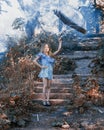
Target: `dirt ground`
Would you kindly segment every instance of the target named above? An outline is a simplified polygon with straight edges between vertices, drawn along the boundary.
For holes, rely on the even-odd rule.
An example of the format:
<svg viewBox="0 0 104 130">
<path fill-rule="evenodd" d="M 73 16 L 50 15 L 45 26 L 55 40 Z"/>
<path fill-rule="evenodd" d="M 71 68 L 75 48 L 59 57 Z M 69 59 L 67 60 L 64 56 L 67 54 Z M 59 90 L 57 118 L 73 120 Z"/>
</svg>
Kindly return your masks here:
<svg viewBox="0 0 104 130">
<path fill-rule="evenodd" d="M 42 112 L 44 111 L 39 112 L 39 111 L 32 113 L 31 114 L 31 122 L 24 128 L 12 128 L 9 130 L 65 130 L 63 129 L 68 130 L 104 130 L 104 107 L 99 107 L 93 106 L 84 110 L 81 111 L 82 108 L 73 108 L 72 110 L 72 106 L 68 105 L 66 106 L 57 106 L 45 107 L 46 111 Z M 61 126 L 62 124 L 63 126 L 64 122 L 67 122 L 69 126 L 70 127 L 66 129 Z"/>
</svg>

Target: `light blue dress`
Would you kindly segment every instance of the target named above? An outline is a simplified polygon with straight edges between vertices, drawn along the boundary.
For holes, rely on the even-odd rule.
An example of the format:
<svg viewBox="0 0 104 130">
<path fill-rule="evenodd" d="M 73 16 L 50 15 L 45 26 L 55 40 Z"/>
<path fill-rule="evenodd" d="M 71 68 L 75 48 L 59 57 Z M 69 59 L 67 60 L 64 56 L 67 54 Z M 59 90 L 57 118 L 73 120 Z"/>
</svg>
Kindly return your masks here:
<svg viewBox="0 0 104 130">
<path fill-rule="evenodd" d="M 39 64 L 41 64 L 43 66 L 47 66 L 47 68 L 42 68 L 38 76 L 40 78 L 46 78 L 50 80 L 54 79 L 53 78 L 53 68 L 55 60 L 55 59 L 51 57 L 44 54 L 45 53 L 40 52 L 37 56 L 39 57 L 39 61 L 38 59 Z"/>
</svg>

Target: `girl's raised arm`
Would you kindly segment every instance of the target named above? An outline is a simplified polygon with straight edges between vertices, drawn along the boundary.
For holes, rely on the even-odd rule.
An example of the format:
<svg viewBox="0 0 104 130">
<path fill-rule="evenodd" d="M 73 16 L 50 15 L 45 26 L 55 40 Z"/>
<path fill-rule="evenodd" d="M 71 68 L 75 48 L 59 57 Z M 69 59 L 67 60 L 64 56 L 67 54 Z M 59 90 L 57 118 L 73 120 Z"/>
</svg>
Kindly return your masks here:
<svg viewBox="0 0 104 130">
<path fill-rule="evenodd" d="M 61 37 L 57 40 L 59 41 L 59 45 L 57 51 L 56 51 L 52 54 L 55 55 L 61 50 L 62 45 L 62 41 Z"/>
</svg>

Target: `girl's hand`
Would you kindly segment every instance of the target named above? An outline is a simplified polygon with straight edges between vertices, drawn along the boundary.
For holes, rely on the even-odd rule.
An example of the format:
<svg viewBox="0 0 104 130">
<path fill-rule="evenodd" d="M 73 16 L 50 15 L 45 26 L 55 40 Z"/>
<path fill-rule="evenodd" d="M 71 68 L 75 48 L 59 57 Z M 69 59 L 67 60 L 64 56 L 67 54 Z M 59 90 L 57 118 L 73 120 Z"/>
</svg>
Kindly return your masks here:
<svg viewBox="0 0 104 130">
<path fill-rule="evenodd" d="M 49 68 L 46 66 L 41 66 L 42 69 Z"/>
<path fill-rule="evenodd" d="M 60 36 L 58 39 L 59 45 L 57 51 L 56 51 L 52 54 L 55 55 L 61 50 L 62 44 L 62 38 Z"/>
</svg>

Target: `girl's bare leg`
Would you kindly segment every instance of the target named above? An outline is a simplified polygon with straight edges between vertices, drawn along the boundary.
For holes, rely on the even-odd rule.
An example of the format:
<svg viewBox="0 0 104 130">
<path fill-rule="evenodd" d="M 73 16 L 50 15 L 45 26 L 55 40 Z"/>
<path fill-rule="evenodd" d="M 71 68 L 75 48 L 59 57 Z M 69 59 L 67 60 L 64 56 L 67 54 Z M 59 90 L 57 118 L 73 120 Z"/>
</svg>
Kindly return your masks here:
<svg viewBox="0 0 104 130">
<path fill-rule="evenodd" d="M 46 91 L 47 83 L 47 79 L 45 78 L 43 78 L 43 101 L 46 101 L 47 96 L 46 95 Z"/>
<path fill-rule="evenodd" d="M 50 89 L 52 81 L 53 80 L 47 80 L 47 102 L 49 102 L 50 96 L 50 92 L 51 90 Z"/>
</svg>

